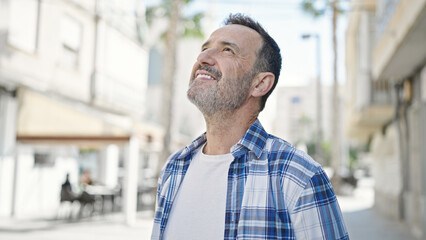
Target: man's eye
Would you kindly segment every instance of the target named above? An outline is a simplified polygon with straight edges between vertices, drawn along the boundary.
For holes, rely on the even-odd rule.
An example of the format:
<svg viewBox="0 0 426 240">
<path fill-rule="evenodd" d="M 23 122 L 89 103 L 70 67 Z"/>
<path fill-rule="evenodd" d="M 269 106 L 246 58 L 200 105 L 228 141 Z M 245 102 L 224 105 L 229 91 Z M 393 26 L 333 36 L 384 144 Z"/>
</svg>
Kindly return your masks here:
<svg viewBox="0 0 426 240">
<path fill-rule="evenodd" d="M 234 53 L 234 51 L 230 48 L 224 48 L 223 51 L 226 52 Z"/>
</svg>

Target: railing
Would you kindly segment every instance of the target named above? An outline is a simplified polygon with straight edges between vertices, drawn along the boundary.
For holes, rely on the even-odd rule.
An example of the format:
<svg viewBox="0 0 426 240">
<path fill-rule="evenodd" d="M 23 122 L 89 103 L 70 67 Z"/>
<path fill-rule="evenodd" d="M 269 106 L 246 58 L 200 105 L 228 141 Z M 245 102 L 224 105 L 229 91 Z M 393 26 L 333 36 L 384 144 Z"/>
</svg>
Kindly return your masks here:
<svg viewBox="0 0 426 240">
<path fill-rule="evenodd" d="M 359 86 L 357 86 L 356 103 L 356 107 L 359 111 L 370 107 L 374 105 L 390 105 L 392 100 L 392 93 L 391 84 L 386 81 L 373 81 L 369 78 L 361 79 L 363 78 L 358 78 L 358 82 Z M 364 85 L 362 80 L 366 81 Z"/>
<path fill-rule="evenodd" d="M 392 98 L 392 91 L 391 84 L 387 81 L 382 80 L 380 81 L 372 81 L 371 84 L 371 101 L 370 101 L 372 105 L 386 105 L 391 104 Z"/>
</svg>

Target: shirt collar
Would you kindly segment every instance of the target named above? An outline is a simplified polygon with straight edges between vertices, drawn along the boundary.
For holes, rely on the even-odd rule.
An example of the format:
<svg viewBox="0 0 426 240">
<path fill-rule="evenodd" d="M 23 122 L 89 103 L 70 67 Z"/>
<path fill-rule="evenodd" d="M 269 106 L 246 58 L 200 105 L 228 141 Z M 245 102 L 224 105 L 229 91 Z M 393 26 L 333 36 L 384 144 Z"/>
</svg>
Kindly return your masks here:
<svg viewBox="0 0 426 240">
<path fill-rule="evenodd" d="M 187 155 L 191 153 L 195 150 L 197 149 L 205 143 L 207 139 L 206 137 L 206 133 L 204 133 L 201 135 L 191 143 L 189 145 L 185 146 L 183 150 L 179 153 L 181 154 L 178 153 L 178 159 L 182 159 L 186 157 Z"/>
<path fill-rule="evenodd" d="M 252 124 L 243 137 L 236 145 L 231 148 L 231 151 L 236 155 L 241 146 L 244 147 L 255 154 L 258 159 L 261 155 L 264 147 L 268 138 L 268 134 L 264 129 L 262 125 L 258 119 L 256 119 L 256 121 Z"/>
<path fill-rule="evenodd" d="M 262 125 L 257 118 L 256 121 L 252 124 L 243 137 L 238 143 L 231 148 L 231 151 L 234 156 L 240 155 L 240 151 L 244 149 L 251 151 L 259 158 L 266 143 L 268 137 L 268 133 L 264 129 Z M 197 149 L 201 146 L 206 142 L 206 133 L 204 133 L 191 143 L 192 144 L 187 145 L 179 155 L 179 159 L 185 158 L 188 154 L 192 153 L 196 149 Z"/>
</svg>

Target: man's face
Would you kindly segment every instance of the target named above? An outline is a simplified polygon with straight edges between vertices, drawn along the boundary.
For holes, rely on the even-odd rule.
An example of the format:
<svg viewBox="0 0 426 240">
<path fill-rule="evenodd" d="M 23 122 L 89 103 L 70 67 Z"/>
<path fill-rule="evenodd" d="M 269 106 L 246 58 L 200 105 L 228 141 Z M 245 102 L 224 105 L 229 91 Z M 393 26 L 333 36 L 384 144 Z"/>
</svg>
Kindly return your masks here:
<svg viewBox="0 0 426 240">
<path fill-rule="evenodd" d="M 200 110 L 204 114 L 208 116 L 220 111 L 234 110 L 240 107 L 248 97 L 251 81 L 255 75 L 252 70 L 257 56 L 256 54 L 262 43 L 261 36 L 254 30 L 241 25 L 228 25 L 213 32 L 208 40 L 203 44 L 202 49 L 193 68 L 190 81 L 189 88 L 187 93 L 188 97 Z"/>
</svg>

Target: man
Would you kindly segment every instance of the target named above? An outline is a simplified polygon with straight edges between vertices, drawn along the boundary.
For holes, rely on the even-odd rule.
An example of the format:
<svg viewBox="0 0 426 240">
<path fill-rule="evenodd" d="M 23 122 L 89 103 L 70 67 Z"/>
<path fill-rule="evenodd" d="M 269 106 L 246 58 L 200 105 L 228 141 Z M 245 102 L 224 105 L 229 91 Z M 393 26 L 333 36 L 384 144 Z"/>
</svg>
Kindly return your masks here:
<svg viewBox="0 0 426 240">
<path fill-rule="evenodd" d="M 177 239 L 182 240 L 203 239 L 349 239 L 336 198 L 330 183 L 321 166 L 304 153 L 285 141 L 266 133 L 257 117 L 278 81 L 281 65 L 280 49 L 276 43 L 257 22 L 241 14 L 234 14 L 225 19 L 225 26 L 216 30 L 204 44 L 193 68 L 187 94 L 190 101 L 194 103 L 204 115 L 207 131 L 193 142 L 170 157 L 160 176 L 157 199 L 157 207 L 154 224 L 152 239 Z"/>
</svg>

